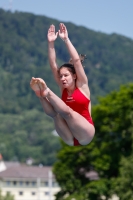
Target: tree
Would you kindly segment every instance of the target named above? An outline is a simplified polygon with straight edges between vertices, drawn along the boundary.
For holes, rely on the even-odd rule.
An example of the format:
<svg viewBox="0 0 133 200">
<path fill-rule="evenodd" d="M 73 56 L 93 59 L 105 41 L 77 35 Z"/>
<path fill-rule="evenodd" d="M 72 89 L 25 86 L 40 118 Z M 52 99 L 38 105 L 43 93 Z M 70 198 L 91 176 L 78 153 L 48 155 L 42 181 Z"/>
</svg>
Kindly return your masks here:
<svg viewBox="0 0 133 200">
<path fill-rule="evenodd" d="M 130 156 L 126 157 L 123 156 L 120 163 L 119 174 L 118 178 L 115 181 L 114 179 L 113 186 L 114 184 L 113 191 L 111 192 L 115 192 L 120 198 L 120 200 L 132 200 L 133 198 L 133 111 L 132 111 L 130 116 L 132 124 L 130 128 L 132 133 L 131 137 L 132 143 L 132 151 Z"/>
<path fill-rule="evenodd" d="M 0 191 L 0 200 L 14 200 L 14 196 L 12 195 L 8 192 L 7 192 L 5 196 L 3 196 L 1 190 Z"/>
<path fill-rule="evenodd" d="M 113 186 L 113 191 L 111 192 L 115 192 L 120 198 L 120 200 L 132 200 L 133 198 L 133 155 L 130 156 L 126 158 L 124 157 L 121 159 L 119 173 L 120 171 L 118 178 L 114 180 L 113 184 L 114 188 Z"/>
<path fill-rule="evenodd" d="M 115 187 L 113 183 L 119 176 L 119 169 L 122 157 L 126 157 L 125 158 L 131 155 L 133 142 L 132 137 L 132 122 L 133 118 L 132 117 L 133 105 L 132 101 L 133 97 L 133 84 L 127 84 L 129 85 L 122 86 L 118 92 L 114 91 L 105 97 L 99 99 L 99 104 L 93 107 L 93 117 L 96 129 L 96 133 L 94 139 L 89 145 L 85 146 L 74 147 L 70 147 L 62 143 L 62 149 L 58 153 L 58 160 L 55 164 L 53 170 L 57 180 L 62 190 L 57 194 L 56 200 L 64 199 L 68 199 L 74 195 L 77 196 L 75 200 L 84 200 L 85 198 L 91 200 L 100 200 L 104 196 L 106 200 L 110 198 L 112 194 L 116 193 Z M 88 178 L 87 174 L 92 169 L 98 173 L 99 179 L 97 180 L 92 180 Z M 83 190 L 86 197 L 79 198 L 77 197 L 83 195 Z"/>
<path fill-rule="evenodd" d="M 53 137 L 51 133 L 54 128 L 52 120 L 50 121 L 44 114 L 40 103 L 33 92 L 29 87 L 29 83 L 32 76 L 36 77 L 40 77 L 44 79 L 50 89 L 60 96 L 59 91 L 50 69 L 48 61 L 47 40 L 47 31 L 50 24 L 55 24 L 57 31 L 60 22 L 56 20 L 43 16 L 39 16 L 29 13 L 4 11 L 3 9 L 0 9 L 0 123 L 0 150 L 6 160 L 13 160 L 19 159 L 20 162 L 24 162 L 28 157 L 32 157 L 35 161 L 35 164 L 42 163 L 46 165 L 52 165 L 56 159 L 55 153 L 59 148 L 59 142 L 57 138 Z M 132 54 L 133 50 L 133 40 L 120 35 L 114 34 L 109 35 L 91 30 L 84 27 L 78 26 L 68 22 L 69 23 L 65 23 L 69 31 L 69 37 L 79 53 L 84 53 L 88 56 L 85 62 L 85 72 L 89 79 L 89 86 L 92 93 L 91 100 L 95 105 L 97 102 L 97 96 L 102 96 L 115 89 L 118 89 L 120 84 L 123 84 L 133 80 L 133 66 L 132 68 L 133 58 Z M 55 41 L 55 45 L 57 56 L 57 61 L 59 66 L 68 61 L 69 57 L 68 52 L 60 38 Z"/>
</svg>

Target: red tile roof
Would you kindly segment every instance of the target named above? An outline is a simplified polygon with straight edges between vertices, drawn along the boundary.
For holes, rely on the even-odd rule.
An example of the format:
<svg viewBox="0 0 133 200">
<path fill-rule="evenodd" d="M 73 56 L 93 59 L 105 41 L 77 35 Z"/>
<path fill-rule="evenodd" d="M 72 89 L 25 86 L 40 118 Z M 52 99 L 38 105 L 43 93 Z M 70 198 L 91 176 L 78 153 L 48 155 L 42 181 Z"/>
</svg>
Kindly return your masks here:
<svg viewBox="0 0 133 200">
<path fill-rule="evenodd" d="M 52 170 L 52 168 L 50 167 L 45 167 L 47 166 L 43 167 L 33 166 L 17 165 L 19 166 L 15 166 L 7 168 L 5 171 L 0 172 L 0 178 L 17 178 L 15 179 L 22 178 L 34 179 L 39 178 L 44 179 L 48 179 L 48 175 L 50 170 Z M 54 175 L 53 176 L 54 178 Z"/>
</svg>

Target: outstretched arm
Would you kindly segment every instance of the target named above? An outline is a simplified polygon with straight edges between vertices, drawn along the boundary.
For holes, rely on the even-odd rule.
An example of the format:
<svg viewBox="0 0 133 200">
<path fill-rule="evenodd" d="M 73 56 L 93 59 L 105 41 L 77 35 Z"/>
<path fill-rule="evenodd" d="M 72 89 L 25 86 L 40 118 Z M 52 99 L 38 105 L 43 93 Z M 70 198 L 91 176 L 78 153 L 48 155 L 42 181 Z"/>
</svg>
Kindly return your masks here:
<svg viewBox="0 0 133 200">
<path fill-rule="evenodd" d="M 85 73 L 79 57 L 79 55 L 77 51 L 71 42 L 68 36 L 68 32 L 66 26 L 62 23 L 60 23 L 60 30 L 58 31 L 59 33 L 60 38 L 65 42 L 67 48 L 71 58 L 72 58 L 72 61 L 74 65 L 77 76 L 77 81 L 78 81 L 82 84 L 88 84 L 88 82 L 87 77 Z"/>
<path fill-rule="evenodd" d="M 47 38 L 48 40 L 48 56 L 51 69 L 55 79 L 58 84 L 59 84 L 58 71 L 58 67 L 56 61 L 56 54 L 54 46 L 54 41 L 56 40 L 58 33 L 59 32 L 55 32 L 55 26 L 53 25 L 51 25 L 48 30 Z"/>
</svg>

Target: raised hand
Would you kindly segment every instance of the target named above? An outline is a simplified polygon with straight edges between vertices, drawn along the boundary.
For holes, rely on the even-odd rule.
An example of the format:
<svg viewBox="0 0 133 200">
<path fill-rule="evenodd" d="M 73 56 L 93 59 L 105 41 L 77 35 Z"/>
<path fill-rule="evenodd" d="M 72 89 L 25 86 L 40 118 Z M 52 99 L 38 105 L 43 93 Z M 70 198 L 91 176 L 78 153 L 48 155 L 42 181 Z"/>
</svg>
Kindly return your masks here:
<svg viewBox="0 0 133 200">
<path fill-rule="evenodd" d="M 66 26 L 62 23 L 60 23 L 59 28 L 60 26 L 59 32 L 58 30 L 59 36 L 60 38 L 65 41 L 66 40 L 68 39 L 68 32 Z"/>
<path fill-rule="evenodd" d="M 55 32 L 55 26 L 52 24 L 48 30 L 48 32 L 47 37 L 49 42 L 52 42 L 56 40 L 58 33 L 59 32 Z"/>
</svg>

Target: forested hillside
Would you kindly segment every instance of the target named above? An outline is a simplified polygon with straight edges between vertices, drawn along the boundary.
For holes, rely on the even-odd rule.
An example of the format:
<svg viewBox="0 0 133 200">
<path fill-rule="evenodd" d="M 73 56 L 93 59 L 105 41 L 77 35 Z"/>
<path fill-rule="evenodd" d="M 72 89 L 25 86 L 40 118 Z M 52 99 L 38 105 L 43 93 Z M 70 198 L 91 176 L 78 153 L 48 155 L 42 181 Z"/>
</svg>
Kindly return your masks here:
<svg viewBox="0 0 133 200">
<path fill-rule="evenodd" d="M 32 76 L 36 77 L 40 77 L 44 79 L 50 88 L 60 95 L 50 70 L 48 62 L 47 49 L 47 31 L 50 24 L 54 24 L 58 30 L 59 21 L 42 16 L 39 16 L 28 13 L 17 12 L 13 13 L 0 9 L 0 81 L 1 79 L 0 88 L 0 139 L 0 151 L 5 159 L 8 160 L 17 159 L 24 162 L 27 157 L 34 157 L 35 163 L 52 164 L 56 159 L 56 150 L 60 148 L 60 142 L 58 137 L 54 137 L 51 132 L 53 131 L 54 127 L 51 119 L 44 114 L 39 101 L 29 87 L 29 83 Z M 112 90 L 118 90 L 120 85 L 133 81 L 133 40 L 117 34 L 108 35 L 103 33 L 93 31 L 81 26 L 77 26 L 71 23 L 65 23 L 69 32 L 69 37 L 77 49 L 79 53 L 83 53 L 87 55 L 87 58 L 85 62 L 85 70 L 88 77 L 91 94 L 92 105 L 96 104 L 98 96 L 104 96 Z M 57 55 L 59 65 L 69 60 L 69 55 L 65 48 L 63 41 L 58 38 L 55 44 Z"/>
</svg>

